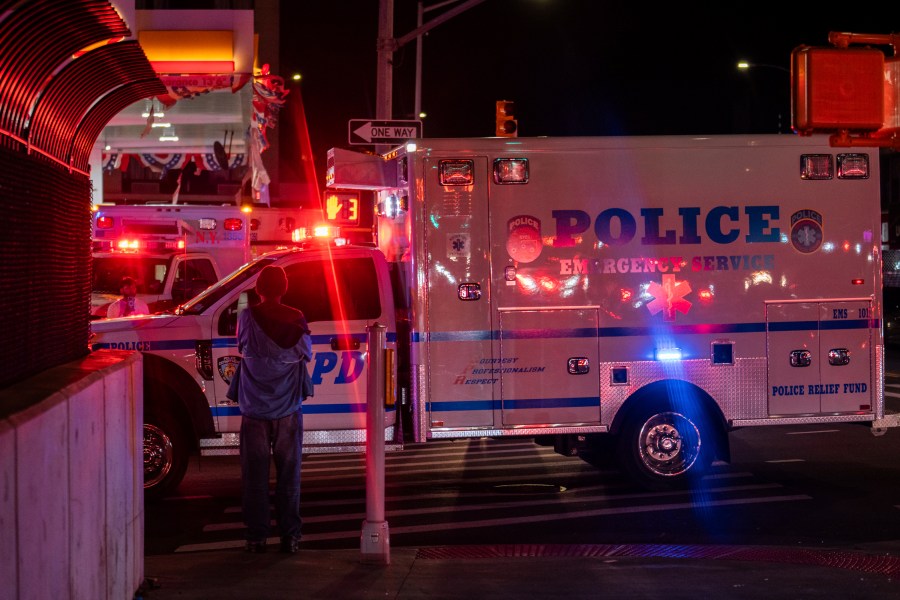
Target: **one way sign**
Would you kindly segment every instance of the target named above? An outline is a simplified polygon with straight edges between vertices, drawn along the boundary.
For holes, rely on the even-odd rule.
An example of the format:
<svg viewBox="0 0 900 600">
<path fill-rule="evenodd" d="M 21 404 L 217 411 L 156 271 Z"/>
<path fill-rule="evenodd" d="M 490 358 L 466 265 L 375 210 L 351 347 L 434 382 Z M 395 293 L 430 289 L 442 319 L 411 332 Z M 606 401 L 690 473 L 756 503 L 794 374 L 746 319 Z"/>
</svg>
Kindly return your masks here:
<svg viewBox="0 0 900 600">
<path fill-rule="evenodd" d="M 421 137 L 422 123 L 418 120 L 391 120 L 377 121 L 361 119 L 351 119 L 349 123 L 349 144 L 386 144 L 399 143 L 407 140 Z"/>
</svg>

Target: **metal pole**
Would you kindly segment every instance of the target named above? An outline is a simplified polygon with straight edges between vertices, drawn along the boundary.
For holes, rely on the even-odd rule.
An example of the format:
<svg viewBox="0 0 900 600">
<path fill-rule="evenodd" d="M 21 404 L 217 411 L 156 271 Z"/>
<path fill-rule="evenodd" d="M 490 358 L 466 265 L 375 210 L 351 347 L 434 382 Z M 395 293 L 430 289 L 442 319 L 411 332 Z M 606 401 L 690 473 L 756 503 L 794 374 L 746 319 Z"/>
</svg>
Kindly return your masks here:
<svg viewBox="0 0 900 600">
<path fill-rule="evenodd" d="M 396 48 L 396 42 L 393 38 L 393 25 L 394 19 L 393 0 L 379 0 L 379 30 L 377 44 L 378 59 L 377 68 L 376 120 L 392 120 L 392 59 L 393 53 Z"/>
<path fill-rule="evenodd" d="M 415 89 L 414 110 L 413 119 L 418 119 L 421 112 L 421 94 L 422 72 L 422 65 L 423 43 L 421 34 L 416 37 L 416 61 L 415 84 Z M 423 2 L 419 1 L 417 4 L 417 29 L 422 27 L 423 22 L 424 10 Z"/>
<path fill-rule="evenodd" d="M 367 328 L 367 360 L 368 368 L 367 391 L 366 454 L 366 518 L 363 523 L 361 535 L 361 560 L 366 563 L 386 565 L 390 564 L 390 551 L 388 523 L 385 519 L 385 449 L 384 428 L 385 368 L 386 327 L 376 322 Z"/>
</svg>

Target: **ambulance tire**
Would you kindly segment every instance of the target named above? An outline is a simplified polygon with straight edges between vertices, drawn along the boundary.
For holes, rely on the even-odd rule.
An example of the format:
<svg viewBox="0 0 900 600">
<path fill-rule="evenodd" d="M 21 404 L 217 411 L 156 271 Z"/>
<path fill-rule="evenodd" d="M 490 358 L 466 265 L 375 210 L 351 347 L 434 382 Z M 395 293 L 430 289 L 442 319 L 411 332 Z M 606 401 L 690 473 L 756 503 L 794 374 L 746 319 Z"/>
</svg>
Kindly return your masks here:
<svg viewBox="0 0 900 600">
<path fill-rule="evenodd" d="M 180 484 L 186 472 L 189 460 L 187 436 L 182 426 L 168 414 L 146 413 L 143 431 L 144 481 L 145 500 L 156 500 L 168 495 Z"/>
<path fill-rule="evenodd" d="M 689 413 L 679 412 L 666 405 L 659 405 L 654 408 L 644 408 L 630 415 L 624 424 L 617 440 L 616 459 L 623 472 L 645 489 L 659 491 L 688 487 L 696 483 L 709 468 L 715 453 L 712 433 L 704 423 L 704 419 Z"/>
</svg>

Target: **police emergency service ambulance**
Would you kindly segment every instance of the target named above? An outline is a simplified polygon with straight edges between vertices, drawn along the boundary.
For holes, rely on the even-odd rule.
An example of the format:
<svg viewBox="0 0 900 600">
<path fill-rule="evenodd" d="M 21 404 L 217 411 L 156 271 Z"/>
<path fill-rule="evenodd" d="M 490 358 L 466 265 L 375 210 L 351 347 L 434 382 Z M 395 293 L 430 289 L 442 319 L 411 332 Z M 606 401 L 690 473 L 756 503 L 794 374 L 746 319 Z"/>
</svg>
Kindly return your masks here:
<svg viewBox="0 0 900 600">
<path fill-rule="evenodd" d="M 236 452 L 239 413 L 223 396 L 237 357 L 233 327 L 239 310 L 252 301 L 254 277 L 265 264 L 283 264 L 290 279 L 289 302 L 307 313 L 313 333 L 315 397 L 304 405 L 306 451 L 361 450 L 364 439 L 366 326 L 381 322 L 398 359 L 385 425 L 386 439 L 394 443 L 477 436 L 526 436 L 592 462 L 608 450 L 637 481 L 650 488 L 678 485 L 703 472 L 716 456 L 728 460 L 728 432 L 734 428 L 791 423 L 862 422 L 879 432 L 898 421 L 884 411 L 878 152 L 831 148 L 824 137 L 779 136 L 423 139 L 378 157 L 334 149 L 329 154 L 329 187 L 375 191 L 378 247 L 319 247 L 272 253 L 244 267 L 170 315 L 94 323 L 95 346 L 144 351 L 147 485 L 164 488 L 181 480 L 186 450 L 197 439 L 203 453 Z"/>
<path fill-rule="evenodd" d="M 99 205 L 95 207 L 92 222 L 92 318 L 105 318 L 109 304 L 120 297 L 119 287 L 122 277 L 131 276 L 137 280 L 138 297 L 147 303 L 151 312 L 170 310 L 253 258 L 280 245 L 291 243 L 293 230 L 305 225 L 305 213 L 297 209 L 224 205 L 149 205 Z"/>
</svg>

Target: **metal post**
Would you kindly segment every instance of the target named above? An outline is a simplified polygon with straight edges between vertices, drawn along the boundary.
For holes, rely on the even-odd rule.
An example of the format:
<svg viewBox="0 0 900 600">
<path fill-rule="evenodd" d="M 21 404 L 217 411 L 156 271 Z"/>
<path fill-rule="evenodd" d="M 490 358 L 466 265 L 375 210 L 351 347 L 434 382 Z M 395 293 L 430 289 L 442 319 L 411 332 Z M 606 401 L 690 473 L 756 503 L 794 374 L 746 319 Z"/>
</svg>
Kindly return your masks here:
<svg viewBox="0 0 900 600">
<path fill-rule="evenodd" d="M 362 525 L 361 540 L 361 560 L 366 563 L 390 565 L 390 551 L 388 523 L 385 519 L 385 503 L 384 499 L 385 473 L 384 407 L 385 389 L 385 367 L 386 327 L 376 322 L 367 328 L 367 360 L 368 368 L 367 391 L 366 466 L 366 518 Z"/>
<path fill-rule="evenodd" d="M 392 87 L 393 83 L 392 58 L 397 45 L 393 37 L 393 23 L 394 19 L 393 0 L 379 0 L 379 25 L 377 45 L 377 51 L 378 55 L 376 79 L 376 119 L 389 121 L 392 117 Z"/>
<path fill-rule="evenodd" d="M 415 91 L 413 119 L 418 119 L 421 112 L 421 91 L 423 42 L 421 33 L 416 39 L 416 61 L 415 84 Z M 417 21 L 416 25 L 417 29 L 421 28 L 423 24 L 424 9 L 423 2 L 419 1 L 417 5 Z"/>
</svg>

